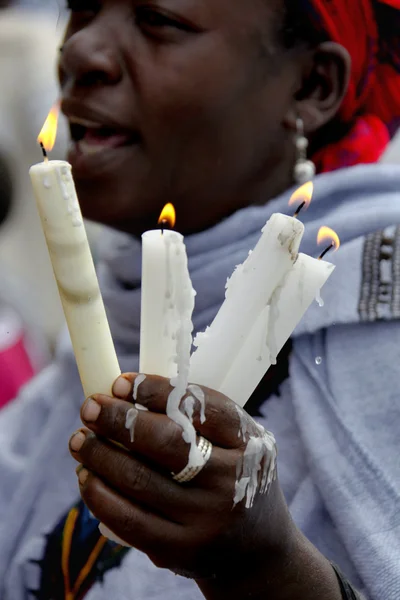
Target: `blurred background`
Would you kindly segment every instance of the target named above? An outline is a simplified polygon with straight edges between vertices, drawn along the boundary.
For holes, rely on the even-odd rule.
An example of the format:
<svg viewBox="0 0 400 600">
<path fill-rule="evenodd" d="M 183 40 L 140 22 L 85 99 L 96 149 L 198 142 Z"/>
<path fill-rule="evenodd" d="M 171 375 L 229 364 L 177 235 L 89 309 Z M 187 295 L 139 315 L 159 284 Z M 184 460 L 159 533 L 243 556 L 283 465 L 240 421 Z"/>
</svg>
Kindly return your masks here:
<svg viewBox="0 0 400 600">
<path fill-rule="evenodd" d="M 48 113 L 58 96 L 55 65 L 67 17 L 66 7 L 55 0 L 22 0 L 11 2 L 0 0 L 0 272 L 0 408 L 17 395 L 19 388 L 51 360 L 60 331 L 65 324 L 28 175 L 29 166 L 41 160 L 41 154 L 36 139 Z M 51 158 L 63 158 L 68 144 L 66 124 L 61 120 L 57 142 Z M 384 162 L 400 163 L 400 136 L 398 136 L 383 158 Z M 99 228 L 89 223 L 88 232 L 94 250 Z"/>
<path fill-rule="evenodd" d="M 57 99 L 56 60 L 66 22 L 67 10 L 55 1 L 40 0 L 12 1 L 0 0 L 0 269 L 0 408 L 17 394 L 19 387 L 48 363 L 54 352 L 58 335 L 65 323 L 28 175 L 29 167 L 42 159 L 36 139 L 50 109 Z M 66 123 L 61 118 L 56 144 L 51 158 L 64 158 L 68 142 Z M 89 225 L 91 236 L 94 240 L 96 228 Z"/>
</svg>

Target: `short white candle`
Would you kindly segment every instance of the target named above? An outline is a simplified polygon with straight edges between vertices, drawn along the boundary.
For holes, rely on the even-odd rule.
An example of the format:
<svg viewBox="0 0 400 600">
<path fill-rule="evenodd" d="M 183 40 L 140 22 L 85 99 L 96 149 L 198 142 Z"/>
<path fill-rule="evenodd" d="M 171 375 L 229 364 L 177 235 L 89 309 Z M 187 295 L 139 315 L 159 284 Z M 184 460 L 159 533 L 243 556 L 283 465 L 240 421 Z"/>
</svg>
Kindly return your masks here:
<svg viewBox="0 0 400 600">
<path fill-rule="evenodd" d="M 243 407 L 250 397 L 272 364 L 276 363 L 276 356 L 289 338 L 294 330 L 313 301 L 319 298 L 321 289 L 334 270 L 334 264 L 312 258 L 303 254 L 299 254 L 297 261 L 287 275 L 281 286 L 277 288 L 267 306 L 262 310 L 238 353 L 219 390 L 233 400 L 239 405 Z"/>
<path fill-rule="evenodd" d="M 79 205 L 71 172 L 71 167 L 66 161 L 46 161 L 31 167 L 30 176 L 45 237 L 68 327 L 85 396 L 89 396 L 95 393 L 111 394 L 113 382 L 120 374 L 120 369 L 109 327 L 91 253 Z"/>
<path fill-rule="evenodd" d="M 203 333 L 198 335 L 195 341 L 197 348 L 191 357 L 190 381 L 216 390 L 220 390 L 224 380 L 239 355 L 254 324 L 270 300 L 275 290 L 283 280 L 297 259 L 299 246 L 304 230 L 303 224 L 295 218 L 275 213 L 263 228 L 261 238 L 253 251 L 242 265 L 238 266 L 226 286 L 226 299 L 210 327 Z"/>
</svg>

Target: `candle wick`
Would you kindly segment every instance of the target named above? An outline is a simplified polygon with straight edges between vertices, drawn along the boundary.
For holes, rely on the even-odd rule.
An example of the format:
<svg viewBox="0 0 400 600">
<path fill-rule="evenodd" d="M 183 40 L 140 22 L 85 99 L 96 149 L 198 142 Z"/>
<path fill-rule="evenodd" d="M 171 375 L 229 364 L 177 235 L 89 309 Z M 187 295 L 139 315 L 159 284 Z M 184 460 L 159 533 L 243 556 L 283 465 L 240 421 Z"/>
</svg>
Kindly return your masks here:
<svg viewBox="0 0 400 600">
<path fill-rule="evenodd" d="M 294 218 L 297 218 L 303 209 L 306 205 L 306 201 L 303 201 L 300 205 L 296 211 L 294 215 Z"/>
<path fill-rule="evenodd" d="M 160 221 L 161 229 L 161 235 L 163 235 L 164 234 L 164 230 L 168 225 L 169 224 L 167 219 L 164 219 Z"/>
<path fill-rule="evenodd" d="M 325 249 L 319 257 L 318 260 L 322 260 L 331 250 L 335 248 L 335 243 L 333 242 L 331 242 L 330 246 Z"/>
<path fill-rule="evenodd" d="M 44 160 L 47 164 L 48 160 L 48 156 L 45 148 L 42 142 L 40 140 L 40 145 L 44 159 Z"/>
</svg>

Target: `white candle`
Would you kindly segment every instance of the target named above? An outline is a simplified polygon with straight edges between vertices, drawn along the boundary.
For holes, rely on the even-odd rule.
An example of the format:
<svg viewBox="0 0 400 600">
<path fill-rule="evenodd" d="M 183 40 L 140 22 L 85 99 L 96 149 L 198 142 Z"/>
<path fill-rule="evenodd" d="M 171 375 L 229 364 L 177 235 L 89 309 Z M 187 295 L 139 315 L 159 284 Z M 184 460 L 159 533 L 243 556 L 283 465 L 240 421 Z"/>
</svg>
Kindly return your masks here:
<svg viewBox="0 0 400 600">
<path fill-rule="evenodd" d="M 194 342 L 197 347 L 191 358 L 190 381 L 216 390 L 220 390 L 225 378 L 238 357 L 247 338 L 256 321 L 269 302 L 275 290 L 283 280 L 297 259 L 299 246 L 305 227 L 297 219 L 280 214 L 274 214 L 264 227 L 262 235 L 256 247 L 243 264 L 238 266 L 227 284 L 226 291 L 226 298 L 211 326 L 203 334 L 199 334 Z"/>
<path fill-rule="evenodd" d="M 239 405 L 243 407 L 259 383 L 272 364 L 276 363 L 276 356 L 288 339 L 313 301 L 320 297 L 320 291 L 334 270 L 334 264 L 312 258 L 304 254 L 300 254 L 294 266 L 288 273 L 281 286 L 277 287 L 269 302 L 259 314 L 251 330 L 236 356 L 218 390 L 225 394 Z"/>
<path fill-rule="evenodd" d="M 195 296 L 188 269 L 186 250 L 182 235 L 172 231 L 155 230 L 143 233 L 142 260 L 141 332 L 140 339 L 140 372 L 150 374 L 155 374 L 170 378 L 173 389 L 169 396 L 165 413 L 182 428 L 183 439 L 190 445 L 188 464 L 192 466 L 202 465 L 204 460 L 196 444 L 196 431 L 190 419 L 180 409 L 181 402 L 187 391 L 193 328 L 192 317 Z M 175 222 L 172 216 L 171 223 Z"/>
<path fill-rule="evenodd" d="M 180 317 L 177 301 L 177 294 L 183 284 L 192 284 L 184 276 L 178 267 L 183 257 L 187 256 L 182 234 L 172 231 L 153 230 L 145 232 L 142 237 L 142 266 L 141 299 L 140 366 L 140 373 L 154 374 L 170 378 L 177 375 L 177 342 L 176 338 Z"/>
<path fill-rule="evenodd" d="M 91 253 L 79 205 L 71 172 L 71 167 L 66 161 L 49 161 L 32 166 L 29 172 L 45 237 L 68 327 L 85 396 L 100 393 L 111 395 L 112 383 L 121 374 L 110 331 Z"/>
</svg>

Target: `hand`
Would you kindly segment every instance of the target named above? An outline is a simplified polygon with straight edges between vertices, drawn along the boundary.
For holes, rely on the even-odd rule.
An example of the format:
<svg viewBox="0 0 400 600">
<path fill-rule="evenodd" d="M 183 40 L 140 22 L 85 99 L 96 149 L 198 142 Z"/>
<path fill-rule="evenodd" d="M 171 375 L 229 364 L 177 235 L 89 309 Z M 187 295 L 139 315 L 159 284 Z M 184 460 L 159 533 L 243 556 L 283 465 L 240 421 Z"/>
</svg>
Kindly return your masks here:
<svg viewBox="0 0 400 600">
<path fill-rule="evenodd" d="M 245 508 L 244 503 L 233 504 L 238 465 L 241 465 L 247 444 L 237 433 L 246 429 L 253 438 L 262 435 L 256 423 L 244 412 L 240 417 L 234 404 L 225 396 L 203 387 L 206 399 L 205 422 L 200 422 L 199 410 L 195 411 L 193 423 L 198 433 L 213 443 L 212 456 L 203 469 L 190 483 L 180 484 L 173 480 L 170 472 L 179 473 L 187 465 L 189 446 L 183 440 L 181 428 L 165 415 L 168 396 L 172 388 L 168 380 L 150 375 L 139 385 L 137 401 L 149 411 L 137 411 L 133 443 L 126 425 L 126 416 L 132 406 L 132 390 L 136 374 L 127 374 L 117 380 L 113 391 L 115 398 L 99 395 L 86 401 L 81 412 L 83 422 L 88 425 L 71 438 L 70 446 L 73 456 L 83 465 L 78 474 L 82 498 L 95 516 L 120 538 L 148 555 L 155 565 L 195 579 L 206 598 L 210 600 L 241 600 L 247 597 L 257 600 L 272 598 L 276 600 L 340 600 L 341 594 L 332 566 L 297 530 L 290 517 L 277 480 L 273 480 L 267 494 L 257 493 L 252 508 Z"/>
<path fill-rule="evenodd" d="M 293 530 L 277 481 L 273 482 L 267 494 L 256 496 L 252 509 L 246 509 L 243 503 L 233 505 L 238 465 L 242 460 L 246 442 L 239 435 L 241 425 L 253 436 L 261 436 L 259 427 L 243 410 L 241 420 L 234 404 L 223 395 L 205 388 L 205 422 L 201 424 L 199 407 L 197 401 L 193 422 L 198 433 L 214 443 L 211 458 L 200 473 L 188 484 L 179 484 L 172 479 L 171 472 L 178 473 L 187 465 L 189 446 L 183 441 L 181 428 L 164 414 L 171 387 L 169 381 L 161 377 L 149 376 L 139 385 L 137 402 L 148 408 L 149 412 L 137 411 L 133 443 L 125 425 L 127 412 L 132 408 L 132 389 L 135 375 L 129 374 L 120 379 L 113 392 L 122 399 L 98 395 L 84 404 L 81 412 L 83 421 L 87 426 L 71 442 L 72 455 L 86 467 L 79 474 L 82 497 L 93 514 L 122 539 L 147 554 L 156 565 L 195 578 L 209 577 L 239 567 L 254 566 L 262 555 L 264 564 L 269 555 L 271 564 L 284 554 Z M 78 441 L 84 443 L 78 451 Z M 110 439 L 124 446 L 117 446 Z"/>
</svg>

